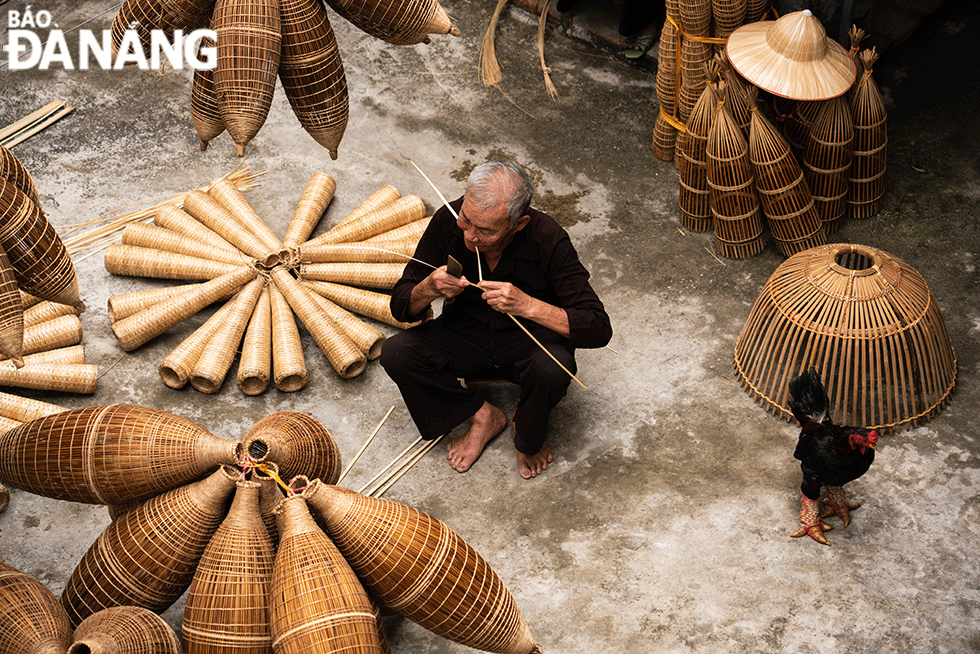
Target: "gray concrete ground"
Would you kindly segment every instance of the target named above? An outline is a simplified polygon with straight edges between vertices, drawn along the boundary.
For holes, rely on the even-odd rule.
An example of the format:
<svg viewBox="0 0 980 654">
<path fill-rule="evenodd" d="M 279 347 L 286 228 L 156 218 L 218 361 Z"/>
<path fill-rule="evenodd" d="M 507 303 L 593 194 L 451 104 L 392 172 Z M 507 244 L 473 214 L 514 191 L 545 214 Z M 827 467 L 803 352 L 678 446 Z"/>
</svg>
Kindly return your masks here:
<svg viewBox="0 0 980 654">
<path fill-rule="evenodd" d="M 977 552 L 980 474 L 977 417 L 980 331 L 977 214 L 979 193 L 977 81 L 960 67 L 979 21 L 967 2 L 952 2 L 875 72 L 890 107 L 886 196 L 879 216 L 847 223 L 831 240 L 871 245 L 905 259 L 925 277 L 943 312 L 959 365 L 957 392 L 944 412 L 927 425 L 884 438 L 871 471 L 848 488 L 863 504 L 850 527 L 829 532 L 832 548 L 789 536 L 797 520 L 800 473 L 792 454 L 798 428 L 767 414 L 733 381 L 732 348 L 754 300 L 782 258 L 770 242 L 763 254 L 744 260 L 719 260 L 711 255 L 712 237 L 679 229 L 676 168 L 653 157 L 649 145 L 656 109 L 654 74 L 552 32 L 545 52 L 560 97 L 547 98 L 527 14 L 508 8 L 500 21 L 496 43 L 505 78 L 498 88 L 483 88 L 478 78 L 479 46 L 494 3 L 448 0 L 444 5 L 462 32 L 461 38 L 435 37 L 430 46 L 394 48 L 361 34 L 338 18 L 334 21 L 350 84 L 351 120 L 336 163 L 299 128 L 281 91 L 247 161 L 267 173 L 248 199 L 280 235 L 310 174 L 325 170 L 339 182 L 321 232 L 384 183 L 423 197 L 432 208 L 440 201 L 408 162 L 414 159 L 451 198 L 471 166 L 490 157 L 512 157 L 526 164 L 538 184 L 537 207 L 551 212 L 568 228 L 613 319 L 615 349 L 580 352 L 580 377 L 589 390 L 574 387 L 554 413 L 549 438 L 557 458 L 544 475 L 529 482 L 518 477 L 510 438 L 496 438 L 470 472 L 459 476 L 435 449 L 385 495 L 443 519 L 490 562 L 514 596 L 543 652 L 570 654 L 601 652 L 960 652 L 980 650 Z M 33 175 L 50 219 L 62 228 L 135 201 L 196 188 L 239 164 L 226 134 L 201 154 L 189 116 L 189 72 L 1 71 L 0 123 L 7 124 L 54 99 L 78 105 L 75 114 L 13 149 Z M 107 297 L 165 283 L 110 275 L 98 254 L 75 263 L 89 311 L 82 316 L 87 357 L 103 371 L 94 396 L 34 394 L 67 407 L 126 402 L 172 411 L 232 440 L 275 410 L 309 411 L 331 430 L 345 457 L 351 457 L 391 405 L 396 410 L 344 483 L 357 489 L 417 436 L 396 389 L 375 362 L 357 379 L 341 381 L 305 335 L 310 384 L 300 393 L 244 397 L 230 379 L 216 396 L 164 387 L 156 365 L 206 317 L 201 315 L 126 355 L 109 330 Z M 53 501 L 13 489 L 10 507 L 0 518 L 0 559 L 36 576 L 58 594 L 83 553 L 109 521 L 104 508 Z M 404 621 L 389 633 L 396 654 L 470 651 Z M 44 2 L 62 28 L 103 12 L 108 2 Z M 517 400 L 512 388 L 492 391 L 506 412 Z M 179 627 L 180 602 L 165 617 Z M 108 27 L 110 14 L 87 27 Z"/>
</svg>

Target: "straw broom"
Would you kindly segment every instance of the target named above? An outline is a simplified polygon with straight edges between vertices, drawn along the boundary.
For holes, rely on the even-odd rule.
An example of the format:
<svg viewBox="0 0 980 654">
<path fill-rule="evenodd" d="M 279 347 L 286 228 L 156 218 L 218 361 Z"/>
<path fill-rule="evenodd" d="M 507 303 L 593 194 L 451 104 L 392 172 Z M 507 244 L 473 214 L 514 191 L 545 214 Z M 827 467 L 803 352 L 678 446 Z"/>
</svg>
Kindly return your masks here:
<svg viewBox="0 0 980 654">
<path fill-rule="evenodd" d="M 276 388 L 284 392 L 295 392 L 305 387 L 308 376 L 299 332 L 295 320 L 293 312 L 285 298 L 275 285 L 269 285 L 272 326 L 273 378 Z"/>
<path fill-rule="evenodd" d="M 237 374 L 237 385 L 243 394 L 253 396 L 263 393 L 267 388 L 271 377 L 272 341 L 271 306 L 269 297 L 270 287 L 266 283 L 255 306 L 246 331 Z"/>
</svg>

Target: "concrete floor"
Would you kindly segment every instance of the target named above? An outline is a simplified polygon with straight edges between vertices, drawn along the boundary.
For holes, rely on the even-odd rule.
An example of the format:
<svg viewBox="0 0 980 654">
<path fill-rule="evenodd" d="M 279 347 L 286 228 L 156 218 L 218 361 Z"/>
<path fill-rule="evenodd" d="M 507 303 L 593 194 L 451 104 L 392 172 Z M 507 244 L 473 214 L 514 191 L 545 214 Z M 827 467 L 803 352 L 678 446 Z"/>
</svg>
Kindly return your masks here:
<svg viewBox="0 0 980 654">
<path fill-rule="evenodd" d="M 601 652 L 779 652 L 980 652 L 980 572 L 977 565 L 980 471 L 977 422 L 980 334 L 977 210 L 980 206 L 978 81 L 962 67 L 980 20 L 965 0 L 951 2 L 875 72 L 889 105 L 889 158 L 883 209 L 874 219 L 848 222 L 831 240 L 875 246 L 907 261 L 923 275 L 941 307 L 959 364 L 957 392 L 944 412 L 927 425 L 884 438 L 871 471 L 848 488 L 863 504 L 850 527 L 828 533 L 832 548 L 789 536 L 797 520 L 800 472 L 792 453 L 798 429 L 764 412 L 733 380 L 732 353 L 736 338 L 763 284 L 783 259 L 772 244 L 751 260 L 719 260 L 711 255 L 712 237 L 678 229 L 676 169 L 654 157 L 649 147 L 656 108 L 654 74 L 554 32 L 547 41 L 547 60 L 560 95 L 554 102 L 545 92 L 528 14 L 508 8 L 499 23 L 496 45 L 505 78 L 498 88 L 484 88 L 477 77 L 480 45 L 494 2 L 447 0 L 444 6 L 462 32 L 461 38 L 435 37 L 430 47 L 389 47 L 334 19 L 351 91 L 351 122 L 335 162 L 300 129 L 281 91 L 247 161 L 268 174 L 247 198 L 280 235 L 309 176 L 319 170 L 334 175 L 339 187 L 320 232 L 385 183 L 421 196 L 432 207 L 440 201 L 408 162 L 416 161 L 449 197 L 457 197 L 468 169 L 487 158 L 512 157 L 528 166 L 538 184 L 537 207 L 551 212 L 568 228 L 612 317 L 615 350 L 580 351 L 579 375 L 589 390 L 574 387 L 552 416 L 555 461 L 543 476 L 528 482 L 518 477 L 510 439 L 497 438 L 470 472 L 459 476 L 435 449 L 385 495 L 441 518 L 487 558 L 514 596 L 543 652 L 570 654 Z M 0 123 L 7 124 L 55 98 L 79 106 L 75 114 L 13 149 L 34 177 L 50 220 L 62 227 L 139 200 L 198 187 L 239 164 L 226 134 L 201 154 L 189 116 L 189 72 L 1 71 Z M 391 405 L 395 411 L 344 483 L 357 489 L 417 436 L 394 386 L 376 362 L 350 382 L 339 379 L 311 340 L 304 337 L 310 380 L 303 392 L 245 397 L 230 379 L 216 396 L 164 387 L 155 370 L 163 357 L 205 319 L 203 314 L 126 355 L 111 333 L 105 307 L 108 296 L 164 283 L 109 275 L 99 254 L 75 263 L 88 310 L 82 317 L 87 358 L 104 372 L 94 396 L 35 394 L 69 408 L 125 402 L 163 409 L 195 421 L 223 437 L 237 440 L 258 419 L 277 410 L 309 411 L 330 429 L 345 456 L 351 458 Z M 10 506 L 0 517 L 0 560 L 31 573 L 59 594 L 78 560 L 109 521 L 104 508 L 47 500 L 13 489 Z M 395 654 L 471 651 L 404 621 L 389 633 Z M 53 0 L 43 5 L 64 28 L 104 11 L 106 2 Z M 499 388 L 492 395 L 506 410 L 517 401 L 513 389 Z M 181 602 L 164 615 L 179 627 Z M 86 27 L 107 28 L 111 13 Z"/>
</svg>

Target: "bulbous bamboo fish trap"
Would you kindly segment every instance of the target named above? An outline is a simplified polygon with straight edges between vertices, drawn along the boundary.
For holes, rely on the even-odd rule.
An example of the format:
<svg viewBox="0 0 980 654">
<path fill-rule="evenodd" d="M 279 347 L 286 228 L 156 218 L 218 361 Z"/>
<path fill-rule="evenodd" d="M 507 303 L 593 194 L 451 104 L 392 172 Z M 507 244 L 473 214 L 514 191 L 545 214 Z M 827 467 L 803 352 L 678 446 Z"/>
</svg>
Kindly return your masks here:
<svg viewBox="0 0 980 654">
<path fill-rule="evenodd" d="M 200 140 L 200 151 L 205 151 L 211 141 L 225 131 L 225 126 L 221 111 L 221 104 L 214 86 L 214 68 L 199 68 L 194 71 L 192 83 L 191 100 L 190 105 L 193 124 Z M 214 40 L 208 37 L 203 37 L 197 51 L 200 59 L 202 48 L 217 48 Z"/>
<path fill-rule="evenodd" d="M 808 134 L 807 145 L 803 159 L 804 173 L 827 236 L 831 235 L 842 226 L 846 213 L 846 199 L 849 188 L 849 174 L 852 160 L 854 132 L 853 121 L 846 98 L 841 97 L 821 102 L 821 107 Z"/>
<path fill-rule="evenodd" d="M 829 244 L 791 256 L 773 273 L 756 301 L 735 345 L 734 365 L 742 386 L 768 411 L 787 420 L 793 420 L 788 404 L 788 381 L 813 365 L 820 372 L 832 400 L 831 417 L 836 424 L 853 424 L 892 432 L 926 423 L 947 405 L 955 385 L 956 361 L 941 312 L 924 279 L 909 264 L 885 252 L 863 245 Z"/>
<path fill-rule="evenodd" d="M 250 457 L 252 464 L 275 462 L 282 477 L 290 478 L 299 474 L 311 474 L 318 478 L 333 480 L 333 484 L 339 479 L 342 469 L 340 449 L 328 429 L 311 415 L 292 411 L 279 411 L 265 417 L 252 427 L 242 441 L 242 451 Z"/>
<path fill-rule="evenodd" d="M 864 71 L 855 89 L 851 102 L 851 108 L 854 127 L 853 156 L 850 177 L 850 187 L 847 201 L 849 217 L 859 219 L 871 217 L 879 212 L 884 189 L 883 181 L 886 165 L 887 131 L 887 114 L 880 92 L 872 74 L 877 55 L 873 49 L 859 54 Z"/>
<path fill-rule="evenodd" d="M 447 15 L 437 0 L 328 0 L 328 4 L 339 14 L 366 33 L 394 45 L 411 45 L 421 43 L 429 43 L 429 34 L 447 34 L 458 36 L 460 31 L 453 27 Z"/>
<path fill-rule="evenodd" d="M 63 654 L 70 644 L 72 632 L 68 617 L 56 598 L 46 586 L 29 575 L 0 562 L 0 650 L 7 654 Z"/>
<path fill-rule="evenodd" d="M 29 172 L 15 155 L 7 148 L 0 144 L 0 177 L 10 182 L 21 191 L 36 205 L 40 207 L 40 202 L 36 186 Z"/>
<path fill-rule="evenodd" d="M 371 593 L 387 606 L 442 637 L 481 650 L 510 654 L 540 653 L 513 597 L 483 557 L 441 521 L 403 504 L 368 496 L 313 480 L 302 493 L 310 507 L 326 524 L 331 538 Z"/>
<path fill-rule="evenodd" d="M 173 630 L 162 618 L 150 610 L 133 606 L 121 606 L 104 609 L 86 618 L 75 630 L 67 654 L 182 654 L 180 642 Z"/>
</svg>

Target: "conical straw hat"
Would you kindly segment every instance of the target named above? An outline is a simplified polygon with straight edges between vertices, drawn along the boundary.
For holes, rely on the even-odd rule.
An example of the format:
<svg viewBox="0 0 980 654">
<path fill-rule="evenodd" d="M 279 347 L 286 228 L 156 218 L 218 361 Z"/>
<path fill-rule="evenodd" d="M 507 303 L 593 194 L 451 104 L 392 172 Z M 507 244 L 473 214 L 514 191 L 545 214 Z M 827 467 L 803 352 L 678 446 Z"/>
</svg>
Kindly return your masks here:
<svg viewBox="0 0 980 654">
<path fill-rule="evenodd" d="M 788 14 L 775 21 L 762 21 L 742 26 L 729 37 L 727 47 L 728 58 L 738 73 L 757 86 L 778 96 L 798 100 L 817 100 L 833 98 L 846 92 L 852 85 L 856 76 L 855 64 L 844 48 L 828 37 L 819 20 L 808 10 Z"/>
</svg>

